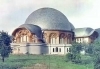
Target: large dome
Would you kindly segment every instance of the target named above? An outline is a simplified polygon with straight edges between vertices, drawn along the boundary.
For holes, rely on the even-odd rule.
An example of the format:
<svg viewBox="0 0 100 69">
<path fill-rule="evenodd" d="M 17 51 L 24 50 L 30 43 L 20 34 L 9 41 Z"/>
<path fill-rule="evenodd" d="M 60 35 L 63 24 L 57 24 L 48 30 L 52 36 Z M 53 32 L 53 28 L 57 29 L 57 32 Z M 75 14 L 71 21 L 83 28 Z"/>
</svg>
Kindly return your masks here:
<svg viewBox="0 0 100 69">
<path fill-rule="evenodd" d="M 25 24 L 31 24 L 40 26 L 42 30 L 60 30 L 71 31 L 71 28 L 70 23 L 64 14 L 57 10 L 52 8 L 41 8 L 31 13 L 26 20 Z"/>
</svg>

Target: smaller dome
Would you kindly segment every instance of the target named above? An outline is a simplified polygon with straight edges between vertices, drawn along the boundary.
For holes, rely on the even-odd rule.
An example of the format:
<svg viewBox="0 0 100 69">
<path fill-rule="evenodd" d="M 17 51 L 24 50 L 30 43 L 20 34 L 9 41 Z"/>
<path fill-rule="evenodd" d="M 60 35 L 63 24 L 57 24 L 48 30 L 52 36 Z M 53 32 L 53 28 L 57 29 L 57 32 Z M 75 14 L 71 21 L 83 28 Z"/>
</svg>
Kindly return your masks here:
<svg viewBox="0 0 100 69">
<path fill-rule="evenodd" d="M 77 28 L 74 30 L 75 36 L 76 37 L 84 37 L 89 36 L 95 32 L 95 30 L 91 28 L 87 27 L 85 28 Z"/>
<path fill-rule="evenodd" d="M 28 29 L 31 33 L 35 33 L 36 34 L 38 38 L 42 38 L 42 31 L 40 27 L 36 25 L 30 24 L 23 24 L 18 27 L 19 28 L 24 28 Z"/>
</svg>

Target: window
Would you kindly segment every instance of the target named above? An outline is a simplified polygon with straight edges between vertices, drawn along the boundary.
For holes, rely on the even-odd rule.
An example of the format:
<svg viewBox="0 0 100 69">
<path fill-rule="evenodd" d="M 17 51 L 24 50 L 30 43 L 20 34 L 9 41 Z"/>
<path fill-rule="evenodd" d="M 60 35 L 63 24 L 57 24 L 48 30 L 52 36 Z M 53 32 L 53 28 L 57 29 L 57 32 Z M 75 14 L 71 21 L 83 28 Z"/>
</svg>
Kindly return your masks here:
<svg viewBox="0 0 100 69">
<path fill-rule="evenodd" d="M 67 47 L 67 52 L 69 52 L 68 48 Z"/>
<path fill-rule="evenodd" d="M 21 35 L 20 39 L 22 43 L 23 41 L 23 37 Z"/>
<path fill-rule="evenodd" d="M 64 44 L 64 38 L 60 38 L 60 44 Z"/>
<path fill-rule="evenodd" d="M 50 37 L 50 43 L 52 44 L 56 44 L 56 34 L 51 34 Z"/>
<path fill-rule="evenodd" d="M 61 48 L 59 48 L 59 52 L 61 52 Z"/>
<path fill-rule="evenodd" d="M 81 37 L 80 40 L 81 42 Z"/>
<path fill-rule="evenodd" d="M 77 38 L 77 41 L 79 41 L 79 38 Z"/>
<path fill-rule="evenodd" d="M 69 52 L 71 52 L 71 48 L 69 48 Z"/>
<path fill-rule="evenodd" d="M 54 53 L 54 49 L 53 47 L 53 51 Z"/>
<path fill-rule="evenodd" d="M 26 36 L 26 41 L 29 42 L 29 38 L 30 37 Z"/>
<path fill-rule="evenodd" d="M 59 37 L 59 42 L 60 44 L 64 44 L 65 36 L 64 32 L 63 34 L 62 32 Z"/>
<path fill-rule="evenodd" d="M 56 52 L 58 52 L 58 47 L 56 47 Z"/>
<path fill-rule="evenodd" d="M 23 42 L 26 42 L 27 40 L 27 36 L 25 35 L 23 35 Z"/>
</svg>

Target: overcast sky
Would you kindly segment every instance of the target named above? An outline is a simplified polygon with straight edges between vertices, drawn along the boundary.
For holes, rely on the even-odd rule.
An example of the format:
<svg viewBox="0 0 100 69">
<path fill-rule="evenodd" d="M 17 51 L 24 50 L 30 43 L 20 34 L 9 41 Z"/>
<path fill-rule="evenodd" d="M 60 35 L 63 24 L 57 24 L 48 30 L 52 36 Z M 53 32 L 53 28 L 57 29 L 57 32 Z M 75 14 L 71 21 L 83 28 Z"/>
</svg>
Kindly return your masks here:
<svg viewBox="0 0 100 69">
<path fill-rule="evenodd" d="M 100 0 L 0 0 L 0 30 L 2 30 L 6 31 L 10 34 L 11 34 L 13 30 L 22 24 L 24 24 L 27 17 L 34 11 L 40 8 L 47 7 L 55 8 L 56 9 L 62 12 L 68 19 L 76 28 L 85 27 L 90 27 L 94 29 L 99 28 L 100 28 Z"/>
</svg>

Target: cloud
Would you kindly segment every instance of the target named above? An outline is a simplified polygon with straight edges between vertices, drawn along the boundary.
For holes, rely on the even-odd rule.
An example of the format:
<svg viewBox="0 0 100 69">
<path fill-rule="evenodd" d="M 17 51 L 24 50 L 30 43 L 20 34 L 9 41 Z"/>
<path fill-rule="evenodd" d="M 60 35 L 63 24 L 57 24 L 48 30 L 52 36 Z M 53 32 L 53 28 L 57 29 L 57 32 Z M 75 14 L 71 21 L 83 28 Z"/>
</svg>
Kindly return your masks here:
<svg viewBox="0 0 100 69">
<path fill-rule="evenodd" d="M 31 13 L 35 10 L 36 10 L 42 7 L 49 7 L 57 9 L 63 13 L 69 18 L 71 22 L 75 23 L 76 24 L 74 25 L 79 24 L 75 22 L 81 22 L 80 20 L 83 20 L 81 19 L 78 21 L 78 19 L 86 16 L 86 12 L 87 13 L 90 12 L 92 8 L 95 8 L 92 6 L 96 6 L 95 4 L 99 1 L 95 0 L 0 0 L 0 14 L 1 12 L 0 17 L 0 30 L 4 30 L 9 31 L 15 28 L 24 23 L 26 19 L 29 15 Z M 92 12 L 96 12 L 94 11 L 92 10 Z M 91 15 L 89 14 L 87 14 L 87 15 Z M 99 2 L 98 5 L 99 7 Z"/>
</svg>

